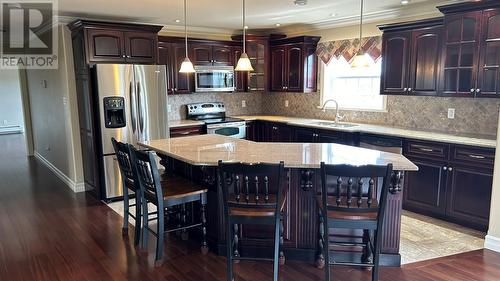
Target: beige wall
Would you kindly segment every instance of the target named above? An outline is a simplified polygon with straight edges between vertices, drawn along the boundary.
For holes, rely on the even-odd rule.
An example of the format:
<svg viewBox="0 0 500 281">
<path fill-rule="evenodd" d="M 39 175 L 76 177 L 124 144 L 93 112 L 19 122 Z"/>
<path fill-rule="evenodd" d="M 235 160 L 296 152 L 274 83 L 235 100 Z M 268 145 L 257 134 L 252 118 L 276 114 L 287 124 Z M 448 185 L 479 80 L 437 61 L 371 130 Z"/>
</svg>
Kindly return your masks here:
<svg viewBox="0 0 500 281">
<path fill-rule="evenodd" d="M 486 248 L 500 252 L 500 149 L 496 150 L 495 162 L 494 175 L 492 191 L 492 195 L 489 226 L 488 235 L 486 236 L 485 247 Z M 497 147 L 500 147 L 500 139 L 497 139 Z M 498 133 L 500 135 L 500 125 Z M 500 124 L 500 118 L 499 120 L 499 126 Z"/>
<path fill-rule="evenodd" d="M 0 72 L 0 128 L 7 126 L 21 126 L 23 129 L 23 121 L 21 93 L 19 71 L 14 69 L 10 70 L 2 69 Z"/>
<path fill-rule="evenodd" d="M 59 35 L 58 54 L 59 68 L 55 70 L 27 70 L 27 76 L 33 133 L 35 155 L 43 157 L 51 166 L 59 171 L 58 175 L 74 190 L 83 190 L 83 177 L 77 108 L 75 82 L 70 31 L 64 26 L 58 26 Z"/>
</svg>

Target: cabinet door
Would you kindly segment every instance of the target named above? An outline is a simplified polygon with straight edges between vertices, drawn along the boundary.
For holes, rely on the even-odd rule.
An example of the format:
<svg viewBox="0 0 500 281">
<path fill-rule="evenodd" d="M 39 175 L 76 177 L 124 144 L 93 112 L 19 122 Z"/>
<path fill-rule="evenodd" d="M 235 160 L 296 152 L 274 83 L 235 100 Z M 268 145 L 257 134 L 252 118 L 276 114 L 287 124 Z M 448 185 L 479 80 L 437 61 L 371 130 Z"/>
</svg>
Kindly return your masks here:
<svg viewBox="0 0 500 281">
<path fill-rule="evenodd" d="M 438 82 L 439 66 L 441 51 L 441 37 L 442 27 L 436 27 L 428 29 L 418 30 L 412 32 L 412 46 L 410 72 L 408 90 L 409 94 L 424 95 L 436 95 L 438 91 Z"/>
<path fill-rule="evenodd" d="M 446 182 L 447 168 L 445 162 L 438 162 L 414 158 L 410 158 L 411 161 L 419 167 L 419 171 L 407 173 L 405 177 L 403 208 L 420 212 L 426 214 L 445 215 L 446 194 Z"/>
<path fill-rule="evenodd" d="M 174 73 L 173 62 L 172 60 L 173 56 L 171 48 L 169 43 L 165 43 L 161 42 L 158 45 L 158 53 L 157 64 L 160 65 L 165 65 L 166 67 L 167 83 L 167 92 L 169 95 L 174 93 L 174 84 L 173 77 Z"/>
<path fill-rule="evenodd" d="M 306 44 L 304 55 L 304 63 L 303 70 L 304 68 L 303 81 L 304 85 L 302 91 L 306 93 L 315 92 L 317 91 L 317 86 L 318 64 L 318 57 L 316 54 L 316 45 L 312 46 Z"/>
<path fill-rule="evenodd" d="M 476 97 L 499 97 L 500 91 L 500 13 L 500 9 L 494 9 L 483 12 L 482 21 L 481 44 L 478 82 L 477 91 Z"/>
<path fill-rule="evenodd" d="M 189 73 L 179 73 L 180 66 L 185 57 L 185 48 L 184 44 L 174 43 L 176 44 L 172 44 L 171 53 L 172 51 L 173 67 L 172 71 L 173 75 L 173 85 L 175 94 L 187 94 L 192 92 L 194 88 L 194 81 L 193 74 Z"/>
<path fill-rule="evenodd" d="M 126 60 L 129 63 L 153 64 L 156 62 L 157 52 L 157 34 L 153 33 L 143 32 L 125 32 L 124 37 Z"/>
<path fill-rule="evenodd" d="M 123 32 L 119 31 L 111 30 L 95 29 L 87 30 L 88 58 L 89 62 L 116 62 L 123 63 L 125 60 L 124 40 L 124 36 Z"/>
<path fill-rule="evenodd" d="M 246 122 L 246 140 L 257 141 L 257 136 L 256 129 L 257 127 L 254 121 L 250 121 Z"/>
<path fill-rule="evenodd" d="M 235 91 L 239 92 L 243 92 L 247 90 L 246 86 L 247 72 L 241 71 L 235 71 Z M 237 63 L 242 53 L 242 47 L 234 47 L 232 53 L 233 51 L 233 56 L 232 65 L 236 66 Z"/>
<path fill-rule="evenodd" d="M 400 33 L 387 33 L 383 35 L 383 56 L 382 63 L 381 86 L 381 94 L 407 94 L 406 90 L 408 87 L 407 77 L 409 64 L 410 36 L 410 32 L 402 32 Z"/>
<path fill-rule="evenodd" d="M 278 141 L 281 142 L 291 142 L 292 140 L 292 128 L 286 125 L 279 125 L 278 127 L 277 125 L 278 131 Z"/>
<path fill-rule="evenodd" d="M 447 16 L 445 18 L 443 55 L 444 65 L 442 69 L 441 79 L 442 94 L 450 96 L 474 96 L 476 92 L 476 81 L 478 70 L 480 21 L 481 11 Z"/>
<path fill-rule="evenodd" d="M 338 132 L 330 131 L 332 132 L 326 131 L 320 131 L 318 134 L 318 142 L 323 143 L 332 143 L 345 144 L 346 142 L 345 140 L 342 132 Z"/>
<path fill-rule="evenodd" d="M 192 44 L 190 50 L 191 48 L 192 57 L 192 61 L 194 65 L 212 65 L 212 46 L 210 45 L 198 44 Z"/>
<path fill-rule="evenodd" d="M 268 45 L 267 41 L 259 40 L 253 41 L 247 41 L 246 51 L 249 57 L 253 67 L 255 71 L 248 72 L 248 82 L 247 89 L 250 91 L 265 91 L 267 88 L 267 72 L 268 64 L 267 60 Z"/>
<path fill-rule="evenodd" d="M 294 137 L 295 135 L 294 141 L 296 142 L 309 143 L 313 143 L 317 142 L 317 135 L 316 130 L 312 129 L 302 128 L 297 128 L 296 127 Z"/>
<path fill-rule="evenodd" d="M 492 170 L 473 167 L 462 167 L 456 166 L 451 170 L 447 207 L 446 212 L 448 216 L 458 220 L 466 224 L 483 230 L 487 229 L 488 225 L 490 209 L 491 194 L 493 178 L 493 174 Z"/>
<path fill-rule="evenodd" d="M 286 91 L 286 78 L 285 74 L 286 72 L 286 51 L 285 47 L 273 47 L 271 50 L 271 91 Z"/>
<path fill-rule="evenodd" d="M 287 60 L 285 74 L 287 77 L 286 90 L 290 92 L 302 92 L 303 76 L 303 45 L 292 45 L 287 48 Z"/>
<path fill-rule="evenodd" d="M 224 66 L 231 65 L 233 60 L 232 61 L 231 49 L 230 47 L 224 46 L 214 46 L 212 49 L 212 55 L 213 65 L 220 65 Z"/>
</svg>

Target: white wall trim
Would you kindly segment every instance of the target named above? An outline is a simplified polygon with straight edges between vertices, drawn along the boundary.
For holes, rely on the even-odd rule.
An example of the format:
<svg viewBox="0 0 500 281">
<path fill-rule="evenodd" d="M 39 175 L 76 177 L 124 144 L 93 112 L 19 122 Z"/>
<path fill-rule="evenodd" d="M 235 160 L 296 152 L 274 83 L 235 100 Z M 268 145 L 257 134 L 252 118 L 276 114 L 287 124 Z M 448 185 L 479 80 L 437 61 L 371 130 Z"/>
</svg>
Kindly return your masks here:
<svg viewBox="0 0 500 281">
<path fill-rule="evenodd" d="M 84 192 L 85 190 L 85 186 L 84 182 L 75 182 L 62 172 L 50 162 L 40 154 L 36 151 L 34 153 L 35 158 L 37 159 L 48 168 L 60 179 L 75 193 L 80 192 Z"/>
<path fill-rule="evenodd" d="M 493 251 L 500 252 L 500 238 L 492 236 L 493 235 L 486 235 L 485 240 L 484 248 L 485 246 L 485 248 Z"/>
</svg>

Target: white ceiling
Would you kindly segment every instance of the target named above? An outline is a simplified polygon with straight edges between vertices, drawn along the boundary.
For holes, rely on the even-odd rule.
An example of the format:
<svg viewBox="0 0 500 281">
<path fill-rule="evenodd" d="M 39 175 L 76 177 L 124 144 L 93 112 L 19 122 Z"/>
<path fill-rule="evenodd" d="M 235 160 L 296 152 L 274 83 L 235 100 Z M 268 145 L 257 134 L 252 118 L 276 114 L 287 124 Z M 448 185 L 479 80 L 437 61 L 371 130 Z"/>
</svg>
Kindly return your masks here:
<svg viewBox="0 0 500 281">
<path fill-rule="evenodd" d="M 247 24 L 250 29 L 275 28 L 277 23 L 281 24 L 281 28 L 300 25 L 306 26 L 329 27 L 341 24 L 353 24 L 359 20 L 359 0 L 309 0 L 307 5 L 303 6 L 294 5 L 293 0 L 247 0 Z M 147 23 L 164 25 L 175 30 L 180 28 L 183 23 L 183 0 L 141 0 L 137 1 L 127 0 L 59 0 L 59 14 L 63 16 L 109 20 Z M 187 0 L 188 10 L 188 25 L 202 29 L 232 32 L 241 28 L 242 4 L 241 0 Z M 367 21 L 384 19 L 388 17 L 407 17 L 436 14 L 435 6 L 440 4 L 458 2 L 454 0 L 413 0 L 407 5 L 401 5 L 399 0 L 365 0 L 365 12 Z M 176 23 L 177 18 L 180 22 Z"/>
</svg>

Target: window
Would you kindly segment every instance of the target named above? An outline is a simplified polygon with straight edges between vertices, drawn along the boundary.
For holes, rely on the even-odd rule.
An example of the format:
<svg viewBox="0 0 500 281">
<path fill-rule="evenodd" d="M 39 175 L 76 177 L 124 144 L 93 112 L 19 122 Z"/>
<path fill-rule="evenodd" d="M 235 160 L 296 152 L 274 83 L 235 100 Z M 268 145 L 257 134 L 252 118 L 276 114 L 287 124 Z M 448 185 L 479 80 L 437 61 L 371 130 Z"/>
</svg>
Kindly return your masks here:
<svg viewBox="0 0 500 281">
<path fill-rule="evenodd" d="M 338 59 L 334 58 L 328 65 L 321 63 L 322 67 L 322 103 L 329 99 L 334 99 L 339 103 L 339 107 L 344 110 L 386 111 L 386 97 L 380 94 L 380 86 L 381 60 L 373 64 L 369 67 L 352 68 L 348 62 L 342 56 Z"/>
</svg>

